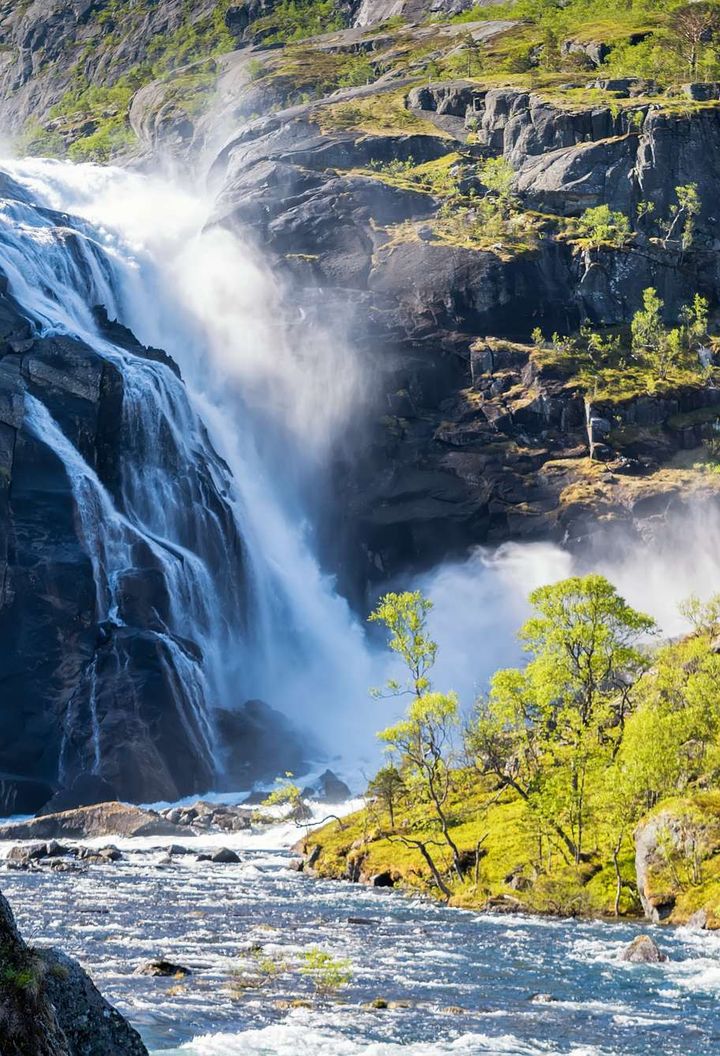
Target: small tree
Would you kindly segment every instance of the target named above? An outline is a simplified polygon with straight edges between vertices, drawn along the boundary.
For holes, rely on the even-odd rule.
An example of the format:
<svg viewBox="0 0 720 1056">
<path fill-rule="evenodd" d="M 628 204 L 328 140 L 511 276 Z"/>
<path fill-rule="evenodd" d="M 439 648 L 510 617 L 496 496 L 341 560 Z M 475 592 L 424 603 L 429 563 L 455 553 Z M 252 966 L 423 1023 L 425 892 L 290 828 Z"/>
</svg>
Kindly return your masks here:
<svg viewBox="0 0 720 1056">
<path fill-rule="evenodd" d="M 459 850 L 451 835 L 446 806 L 451 786 L 451 772 L 447 758 L 452 742 L 452 735 L 459 722 L 459 707 L 456 695 L 429 692 L 411 702 L 404 719 L 378 734 L 379 739 L 393 752 L 397 752 L 407 768 L 409 780 L 413 782 L 417 794 L 427 800 L 433 810 L 444 840 L 451 852 L 454 867 L 459 879 L 462 879 L 462 864 Z"/>
<path fill-rule="evenodd" d="M 479 172 L 480 180 L 497 201 L 499 211 L 503 218 L 507 219 L 514 205 L 513 188 L 515 173 L 513 168 L 509 161 L 503 157 L 489 158 L 481 167 Z"/>
<path fill-rule="evenodd" d="M 279 807 L 287 807 L 286 818 L 299 822 L 305 821 L 312 813 L 303 798 L 301 790 L 292 780 L 293 774 L 289 772 L 284 777 L 276 779 L 276 786 L 270 794 L 266 797 L 261 806 L 268 808 Z"/>
<path fill-rule="evenodd" d="M 590 777 L 597 774 L 615 755 L 639 675 L 647 668 L 647 659 L 638 647 L 639 639 L 655 630 L 654 620 L 632 609 L 603 576 L 594 575 L 574 578 L 534 591 L 529 597 L 536 613 L 523 627 L 519 636 L 531 658 L 525 669 L 507 669 L 494 675 L 488 700 L 481 702 L 468 744 L 484 770 L 495 774 L 543 816 L 546 823 L 577 862 L 582 859 L 589 809 L 587 796 Z"/>
<path fill-rule="evenodd" d="M 596 207 L 587 209 L 577 221 L 577 227 L 579 238 L 588 248 L 599 248 L 604 245 L 617 248 L 625 244 L 631 234 L 631 226 L 628 217 L 620 211 L 612 211 L 606 203 Z"/>
<path fill-rule="evenodd" d="M 409 680 L 404 687 L 395 680 L 389 681 L 387 687 L 391 694 L 409 692 L 420 698 L 430 687 L 429 672 L 434 664 L 437 653 L 437 644 L 428 636 L 427 619 L 432 609 L 432 602 L 417 592 L 390 593 L 382 597 L 376 608 L 369 617 L 369 622 L 384 624 L 390 633 L 388 647 L 404 661 L 409 673 Z M 381 692 L 376 690 L 375 696 Z"/>
<path fill-rule="evenodd" d="M 405 782 L 399 770 L 393 764 L 382 767 L 368 785 L 367 794 L 371 798 L 380 802 L 387 812 L 391 829 L 395 830 L 395 813 L 399 802 L 407 791 Z"/>
<path fill-rule="evenodd" d="M 696 221 L 702 210 L 702 204 L 696 182 L 685 185 L 676 186 L 677 203 L 672 205 L 670 211 L 670 219 L 666 225 L 666 235 L 663 241 L 663 245 L 666 249 L 672 241 L 677 240 L 683 253 L 690 249 L 694 240 Z"/>
<path fill-rule="evenodd" d="M 465 58 L 466 68 L 466 76 L 469 78 L 473 76 L 473 70 L 476 73 L 482 72 L 482 45 L 477 41 L 472 33 L 467 33 L 464 38 L 461 47 Z"/>
<path fill-rule="evenodd" d="M 704 601 L 694 594 L 688 597 L 680 606 L 680 613 L 691 625 L 696 634 L 717 635 L 720 631 L 720 594 L 716 594 Z"/>
<path fill-rule="evenodd" d="M 632 351 L 636 358 L 647 363 L 659 378 L 664 379 L 680 355 L 681 347 L 677 332 L 668 332 L 663 324 L 662 315 L 664 304 L 654 288 L 647 288 L 643 295 L 643 307 L 634 315 L 631 326 Z"/>
<path fill-rule="evenodd" d="M 377 735 L 390 751 L 399 756 L 403 777 L 409 793 L 428 805 L 441 832 L 443 842 L 450 850 L 456 874 L 462 878 L 461 856 L 451 833 L 446 807 L 451 785 L 450 757 L 454 732 L 459 723 L 459 707 L 456 695 L 432 692 L 430 673 L 437 657 L 437 645 L 428 634 L 427 619 L 433 604 L 419 592 L 385 595 L 369 619 L 384 624 L 390 633 L 389 647 L 403 659 L 409 674 L 404 690 L 399 682 L 392 680 L 387 684 L 391 693 L 408 692 L 413 695 L 404 719 Z M 419 849 L 443 893 L 450 895 L 429 850 L 434 841 L 413 839 L 404 834 L 400 838 Z"/>
<path fill-rule="evenodd" d="M 678 8 L 673 12 L 668 40 L 671 47 L 686 65 L 691 80 L 697 80 L 703 46 L 714 43 L 720 33 L 720 11 L 716 3 L 699 2 L 695 1 Z"/>
</svg>

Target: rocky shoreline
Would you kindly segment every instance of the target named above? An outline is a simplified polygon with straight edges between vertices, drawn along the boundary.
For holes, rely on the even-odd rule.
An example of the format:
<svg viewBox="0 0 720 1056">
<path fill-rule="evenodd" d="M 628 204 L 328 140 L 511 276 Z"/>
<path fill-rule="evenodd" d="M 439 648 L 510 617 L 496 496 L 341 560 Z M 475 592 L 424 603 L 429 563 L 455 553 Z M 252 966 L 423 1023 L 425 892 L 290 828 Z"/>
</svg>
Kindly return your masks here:
<svg viewBox="0 0 720 1056">
<path fill-rule="evenodd" d="M 384 888 L 392 887 L 448 902 L 451 906 L 496 914 L 524 914 L 616 922 L 625 919 L 711 931 L 720 930 L 720 873 L 715 866 L 715 848 L 720 848 L 720 800 L 716 793 L 701 793 L 664 803 L 644 819 L 634 832 L 634 858 L 620 863 L 622 895 L 619 914 L 613 910 L 617 880 L 610 867 L 591 857 L 579 867 L 567 868 L 559 864 L 551 875 L 533 873 L 530 850 L 524 843 L 517 819 L 500 806 L 497 819 L 485 819 L 481 848 L 460 835 L 459 846 L 467 868 L 465 880 L 448 895 L 440 891 L 417 849 L 413 852 L 400 836 L 388 839 L 378 830 L 372 814 L 364 811 L 330 823 L 304 837 L 295 848 L 301 856 L 293 867 L 314 877 Z M 690 848 L 702 848 L 702 865 L 696 864 L 696 878 L 686 876 L 681 865 Z"/>
</svg>

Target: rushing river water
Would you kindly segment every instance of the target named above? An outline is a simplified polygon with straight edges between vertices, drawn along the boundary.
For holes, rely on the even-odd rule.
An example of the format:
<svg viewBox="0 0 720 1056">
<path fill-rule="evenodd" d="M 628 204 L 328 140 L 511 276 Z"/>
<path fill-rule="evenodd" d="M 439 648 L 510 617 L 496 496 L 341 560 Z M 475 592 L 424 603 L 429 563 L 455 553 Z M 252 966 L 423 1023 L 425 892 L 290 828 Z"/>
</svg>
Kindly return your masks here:
<svg viewBox="0 0 720 1056">
<path fill-rule="evenodd" d="M 82 961 L 103 991 L 140 1031 L 154 1056 L 415 1056 L 491 1054 L 607 1056 L 709 1056 L 720 1051 L 720 938 L 710 933 L 655 929 L 656 937 L 671 959 L 664 965 L 633 966 L 618 961 L 620 950 L 637 932 L 636 926 L 481 915 L 450 909 L 397 893 L 316 880 L 288 870 L 290 832 L 183 840 L 190 853 L 165 862 L 168 840 L 120 841 L 125 860 L 81 873 L 7 872 L 1 884 L 28 939 L 58 945 Z M 311 998 L 311 983 L 298 969 L 303 950 L 316 945 L 352 962 L 355 977 L 341 999 L 317 1001 L 310 1007 L 290 1007 L 293 1000 Z M 133 975 L 138 964 L 160 955 L 193 970 L 184 981 Z M 287 966 L 258 989 L 232 989 L 233 970 L 256 976 L 259 957 Z M 197 852 L 209 845 L 233 845 L 243 857 L 240 865 L 218 865 L 194 860 Z M 383 1010 L 363 1007 L 379 996 L 399 1005 Z"/>
</svg>

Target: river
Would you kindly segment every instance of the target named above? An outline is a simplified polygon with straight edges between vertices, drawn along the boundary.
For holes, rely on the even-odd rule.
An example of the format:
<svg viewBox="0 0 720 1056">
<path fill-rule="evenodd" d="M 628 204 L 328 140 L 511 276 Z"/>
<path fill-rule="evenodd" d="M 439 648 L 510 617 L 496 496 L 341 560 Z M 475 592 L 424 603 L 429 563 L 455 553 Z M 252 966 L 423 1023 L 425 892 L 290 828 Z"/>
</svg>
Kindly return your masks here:
<svg viewBox="0 0 720 1056">
<path fill-rule="evenodd" d="M 720 1050 L 720 938 L 710 933 L 653 929 L 653 934 L 670 959 L 662 965 L 627 965 L 617 959 L 625 944 L 638 933 L 638 925 L 485 915 L 452 909 L 396 892 L 318 880 L 287 869 L 296 831 L 280 828 L 261 833 L 192 838 L 182 841 L 189 853 L 166 860 L 168 839 L 114 841 L 125 851 L 122 862 L 77 873 L 4 872 L 1 884 L 28 939 L 59 945 L 82 962 L 104 993 L 140 1031 L 153 1056 L 417 1056 L 493 1054 L 587 1056 L 711 1056 Z M 352 962 L 353 982 L 337 999 L 313 1000 L 311 981 L 298 970 L 303 951 L 315 946 Z M 183 980 L 134 975 L 137 965 L 161 955 L 193 971 Z M 284 967 L 258 988 L 233 988 L 233 972 L 256 977 L 258 963 L 268 960 Z M 197 852 L 219 844 L 236 847 L 242 864 L 220 865 L 196 861 Z M 390 1009 L 365 1008 L 377 997 L 389 1001 Z M 311 1007 L 291 1007 L 297 999 L 312 1001 Z"/>
</svg>

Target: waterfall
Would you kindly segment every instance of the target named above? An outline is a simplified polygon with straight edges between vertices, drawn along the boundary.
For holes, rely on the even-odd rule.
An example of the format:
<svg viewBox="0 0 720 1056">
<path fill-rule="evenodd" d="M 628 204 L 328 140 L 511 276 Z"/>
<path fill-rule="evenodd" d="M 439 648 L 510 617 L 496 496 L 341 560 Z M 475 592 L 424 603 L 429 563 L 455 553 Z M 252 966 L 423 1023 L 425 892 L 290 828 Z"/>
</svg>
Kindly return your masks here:
<svg viewBox="0 0 720 1056">
<path fill-rule="evenodd" d="M 372 677 L 362 631 L 312 555 L 306 499 L 329 447 L 356 407 L 360 387 L 349 355 L 343 363 L 330 337 L 300 344 L 294 331 L 298 312 L 278 302 L 278 290 L 247 248 L 230 233 L 206 228 L 210 205 L 199 196 L 120 170 L 28 159 L 3 166 L 16 191 L 0 202 L 0 263 L 12 294 L 42 335 L 70 335 L 81 340 L 122 376 L 123 453 L 119 484 L 112 494 L 36 396 L 26 397 L 26 426 L 59 457 L 71 484 L 84 548 L 91 562 L 96 587 L 98 624 L 124 627 L 122 592 L 128 571 L 139 566 L 161 571 L 169 603 L 159 626 L 148 629 L 162 645 L 168 680 L 176 689 L 178 715 L 209 774 L 220 768 L 212 714 L 219 708 L 232 710 L 249 698 L 262 698 L 331 740 L 341 727 L 346 744 L 354 726 L 369 734 L 366 693 Z M 91 732 L 73 768 L 102 771 L 103 735 L 97 708 L 103 674 L 92 659 L 81 694 L 68 705 L 60 769 L 68 770 L 80 726 Z M 97 326 L 96 304 L 127 327 L 145 344 L 166 350 L 182 370 L 184 385 L 161 356 L 134 355 Z"/>
</svg>

